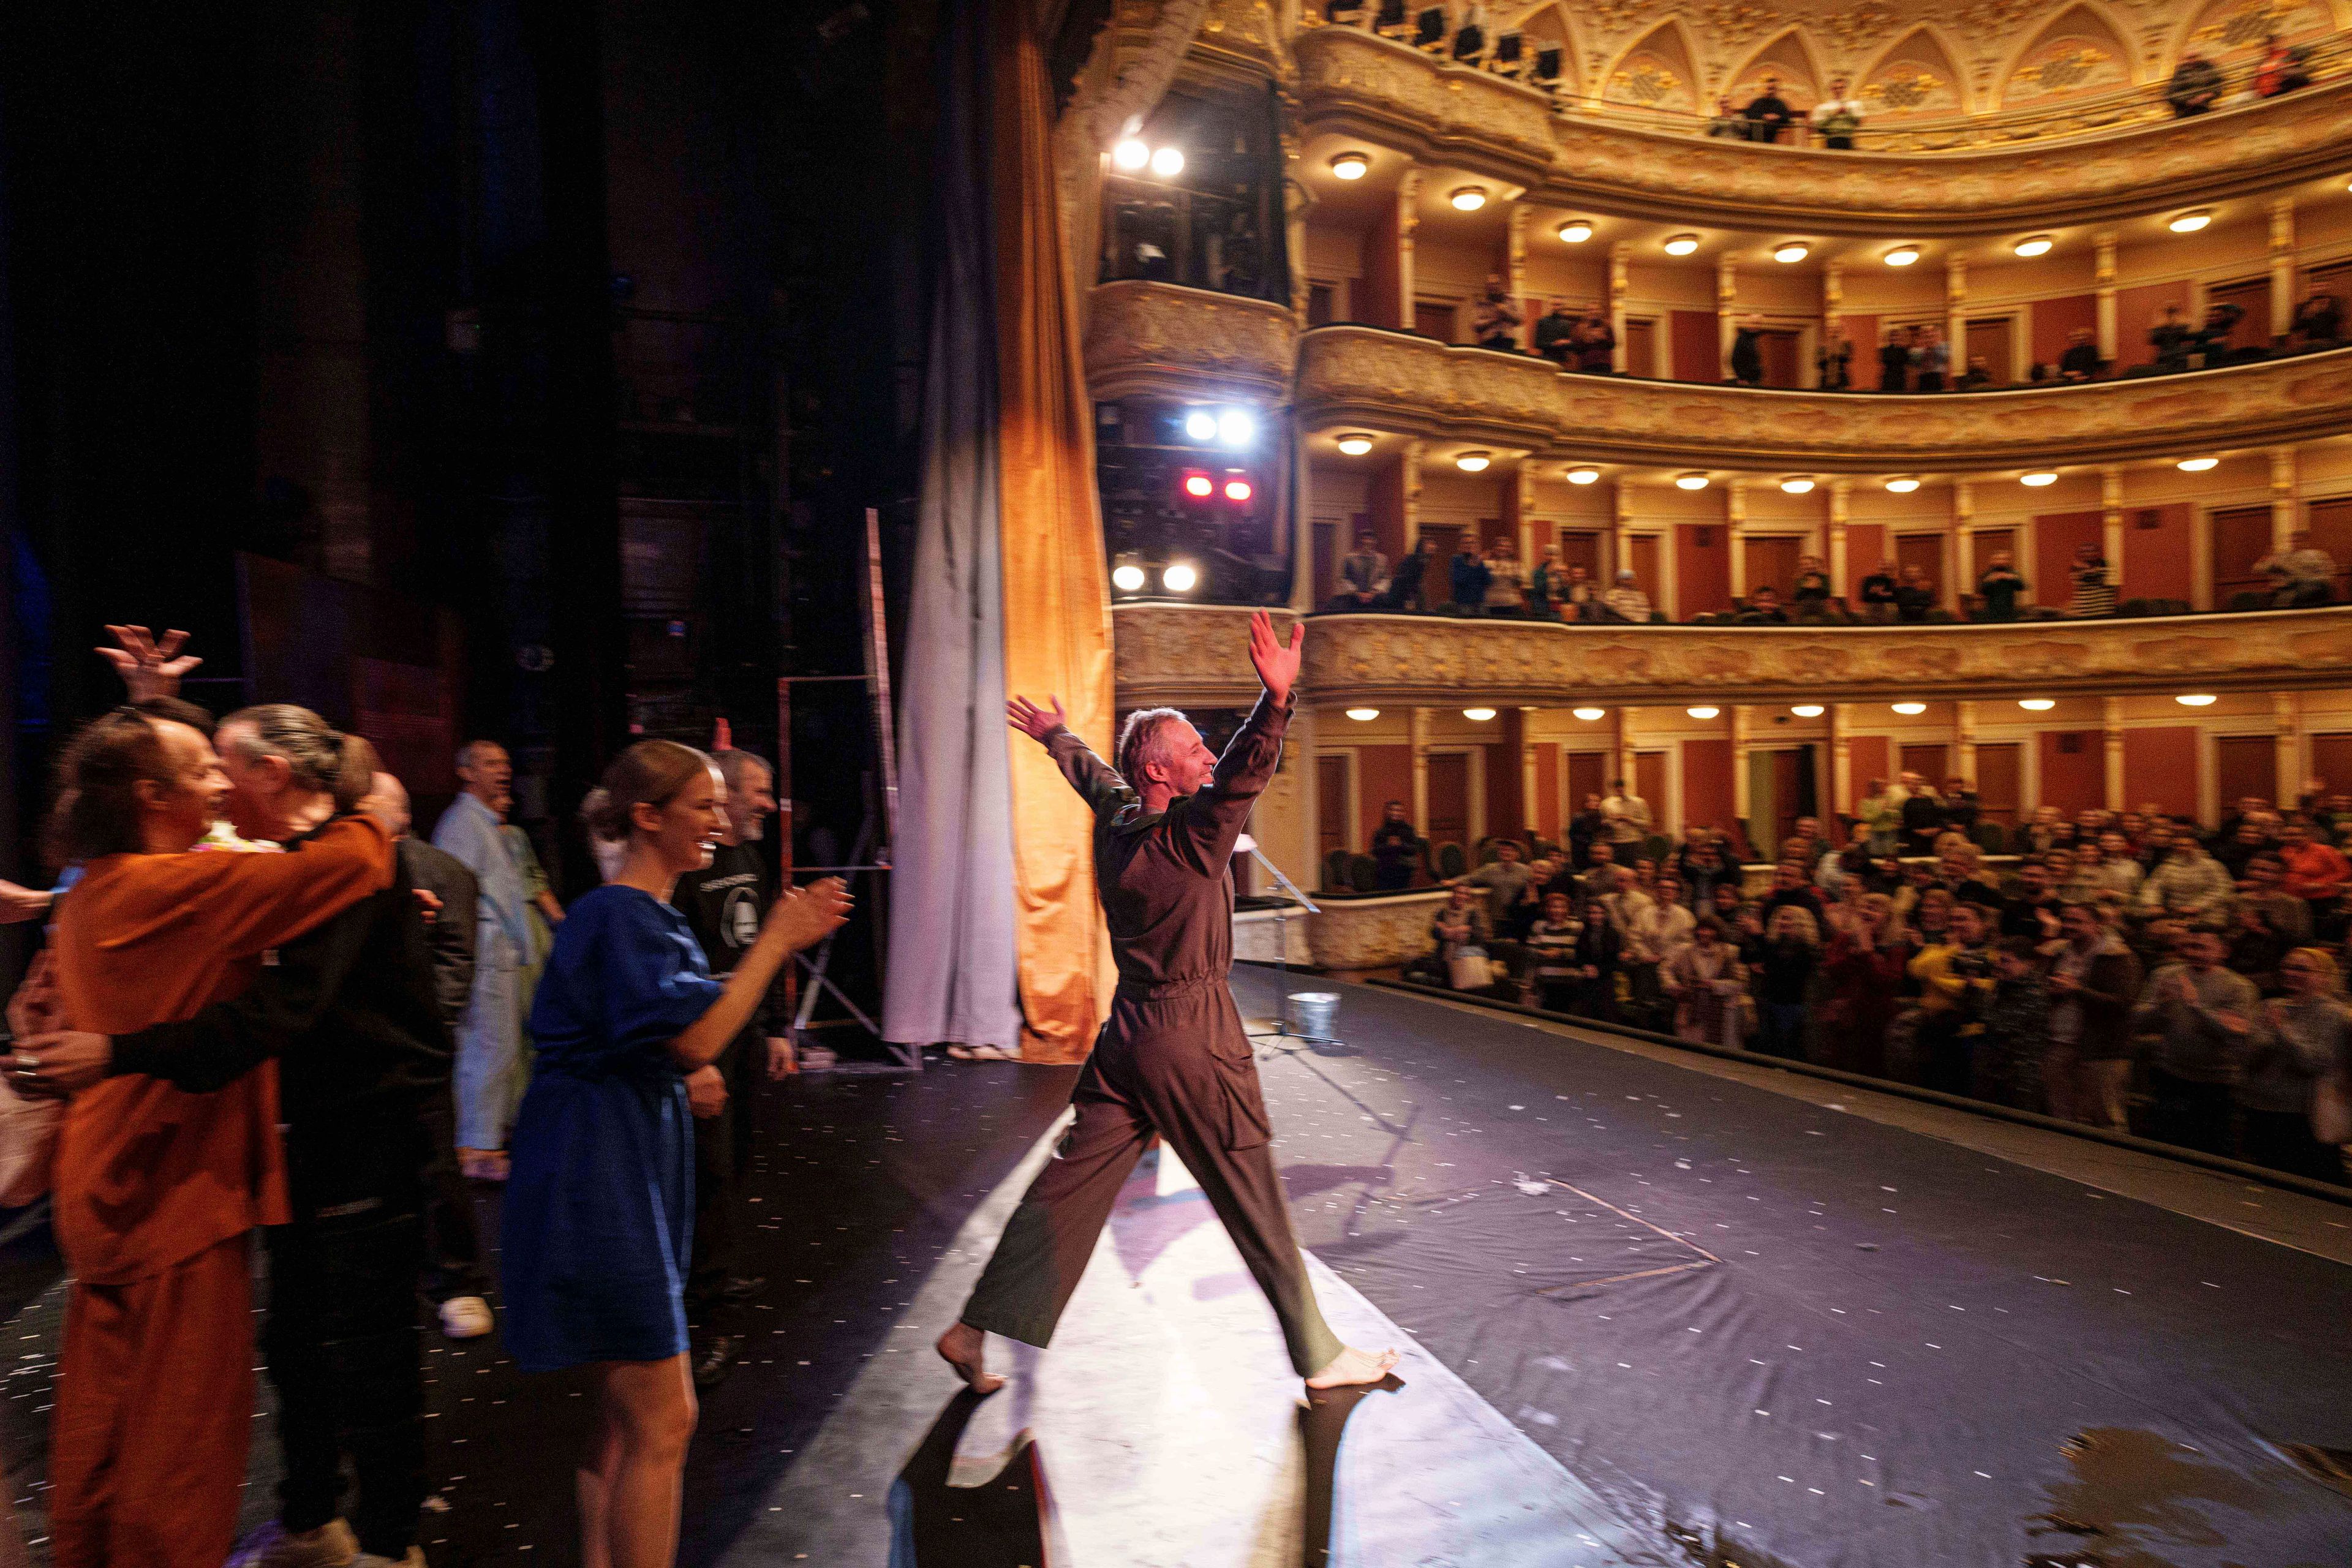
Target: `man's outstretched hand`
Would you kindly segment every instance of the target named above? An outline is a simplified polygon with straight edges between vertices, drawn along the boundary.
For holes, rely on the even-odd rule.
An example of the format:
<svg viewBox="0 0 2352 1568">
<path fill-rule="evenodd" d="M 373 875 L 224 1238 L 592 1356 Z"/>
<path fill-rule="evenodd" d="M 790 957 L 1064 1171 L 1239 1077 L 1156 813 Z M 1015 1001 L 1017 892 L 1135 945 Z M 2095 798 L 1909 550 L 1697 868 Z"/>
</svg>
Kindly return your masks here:
<svg viewBox="0 0 2352 1568">
<path fill-rule="evenodd" d="M 1016 696 L 1008 700 L 1006 707 L 1008 720 L 1014 728 L 1042 742 L 1055 728 L 1066 726 L 1066 714 L 1057 696 L 1049 696 L 1050 710 L 1042 709 L 1025 698 Z"/>
<path fill-rule="evenodd" d="M 1252 616 L 1250 629 L 1250 659 L 1265 688 L 1278 706 L 1286 701 L 1294 686 L 1300 667 L 1304 631 L 1303 621 L 1294 623 L 1287 646 L 1280 640 L 1266 612 L 1261 609 Z"/>
<path fill-rule="evenodd" d="M 177 695 L 182 679 L 202 663 L 202 658 L 179 653 L 189 634 L 183 630 L 168 630 L 157 639 L 145 626 L 110 625 L 106 628 L 118 643 L 116 647 L 100 647 L 96 651 L 121 674 L 131 701 Z"/>
</svg>

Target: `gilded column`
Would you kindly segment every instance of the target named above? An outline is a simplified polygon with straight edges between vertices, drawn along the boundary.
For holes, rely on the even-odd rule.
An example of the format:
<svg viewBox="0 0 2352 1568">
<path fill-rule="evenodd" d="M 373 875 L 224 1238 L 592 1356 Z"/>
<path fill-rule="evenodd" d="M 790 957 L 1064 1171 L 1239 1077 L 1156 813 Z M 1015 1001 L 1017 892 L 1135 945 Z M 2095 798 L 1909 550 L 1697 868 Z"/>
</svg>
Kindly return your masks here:
<svg viewBox="0 0 2352 1568">
<path fill-rule="evenodd" d="M 2124 516 L 2124 470 L 2120 465 L 2107 465 L 2101 469 L 2102 497 L 2103 554 L 2120 595 L 2125 569 L 2124 555 L 2126 537 Z M 2047 596 L 2038 588 L 2034 598 L 2039 604 L 2057 605 L 2065 601 L 2054 596 Z M 2060 584 L 2045 585 L 2049 595 L 2058 595 Z"/>
<path fill-rule="evenodd" d="M 1512 479 L 1516 542 L 1523 574 L 1531 574 L 1538 556 L 1536 535 L 1534 464 L 1531 458 L 1522 458 L 1517 463 Z"/>
<path fill-rule="evenodd" d="M 2119 353 L 2119 333 L 2117 317 L 2116 258 L 2117 236 L 2112 232 L 2100 232 L 2095 237 L 2095 279 L 2096 287 L 2096 335 L 2099 356 L 2103 362 L 2114 362 Z"/>
<path fill-rule="evenodd" d="M 1609 269 L 1609 313 L 1615 346 L 1612 351 L 1612 368 L 1622 374 L 1633 369 L 1633 374 L 1648 377 L 1655 372 L 1655 364 L 1635 367 L 1629 367 L 1626 344 L 1626 302 L 1629 291 L 1629 264 L 1631 247 L 1626 241 L 1616 241 L 1611 246 Z"/>
<path fill-rule="evenodd" d="M 1418 194 L 1423 174 L 1417 169 L 1407 169 L 1401 177 L 1397 193 L 1396 220 L 1398 238 L 1398 258 L 1397 279 L 1400 295 L 1397 304 L 1398 319 L 1405 331 L 1412 331 L 1415 324 L 1414 237 L 1418 223 Z"/>
<path fill-rule="evenodd" d="M 1831 763 L 1830 801 L 1821 804 L 1822 817 L 1831 818 L 1849 808 L 1854 799 L 1852 770 L 1851 740 L 1847 726 L 1845 703 L 1827 704 L 1825 718 Z"/>
<path fill-rule="evenodd" d="M 1532 351 L 1532 324 L 1538 313 L 1526 295 L 1526 250 L 1525 227 L 1528 211 L 1525 205 L 1514 202 L 1511 206 L 1507 219 L 1507 290 L 1521 312 L 1522 321 L 1517 333 L 1519 348 Z"/>
<path fill-rule="evenodd" d="M 2291 446 L 2271 448 L 2270 492 L 2271 496 L 2273 548 L 2281 552 L 2288 547 L 2290 537 L 2298 527 L 2297 463 L 2296 449 Z"/>
<path fill-rule="evenodd" d="M 2122 700 L 2108 696 L 2102 700 L 2102 720 L 2105 753 L 2105 806 L 2108 811 L 2120 813 L 2126 808 L 2126 788 L 2125 731 L 2122 728 Z"/>
<path fill-rule="evenodd" d="M 1297 100 L 1285 91 L 1283 98 L 1281 144 L 1286 170 L 1283 187 L 1291 305 L 1299 326 L 1306 324 L 1310 291 L 1307 270 L 1307 219 L 1315 199 L 1313 194 L 1297 176 L 1301 154 Z"/>
<path fill-rule="evenodd" d="M 1730 584 L 1730 591 L 1735 600 L 1743 598 L 1747 592 L 1744 542 L 1746 534 L 1747 507 L 1746 480 L 1734 477 L 1724 485 Z"/>
<path fill-rule="evenodd" d="M 1948 388 L 1967 367 L 1967 264 L 1964 258 L 1955 256 L 1948 259 L 1946 337 L 1948 349 Z"/>
<path fill-rule="evenodd" d="M 1767 858 L 1777 861 L 1779 845 L 1768 846 L 1758 840 L 1756 826 L 1750 820 L 1753 804 L 1749 760 L 1749 708 L 1743 704 L 1733 704 L 1728 709 L 1732 754 L 1735 816 L 1748 825 L 1748 837 Z"/>
<path fill-rule="evenodd" d="M 2294 310 L 2294 273 L 2296 256 L 2294 205 L 2293 195 L 2279 195 L 2268 205 L 2271 331 L 2275 335 L 2283 336 Z"/>
<path fill-rule="evenodd" d="M 1405 552 L 1418 550 L 1418 503 L 1422 489 L 1421 461 L 1425 444 L 1417 438 L 1406 443 L 1400 456 L 1401 474 L 1401 502 Z"/>
<path fill-rule="evenodd" d="M 2300 692 L 2285 691 L 2273 694 L 2275 745 L 2274 792 L 2273 798 L 2282 811 L 2294 810 L 2307 772 L 2304 764 Z"/>
<path fill-rule="evenodd" d="M 1737 263 L 1727 252 L 1718 260 L 1717 294 L 1719 334 L 1718 374 L 1727 374 L 1727 358 L 1735 338 L 1737 327 Z"/>
<path fill-rule="evenodd" d="M 1293 477 L 1289 502 L 1287 532 L 1291 563 L 1290 607 L 1302 615 L 1314 610 L 1312 501 L 1311 497 L 1311 468 L 1305 442 L 1297 438 L 1295 429 L 1286 431 L 1289 464 Z"/>
<path fill-rule="evenodd" d="M 1843 264 L 1832 262 L 1825 266 L 1822 278 L 1822 297 L 1821 353 L 1827 355 L 1833 353 L 1842 335 Z M 1818 384 L 1818 373 L 1813 384 Z"/>
<path fill-rule="evenodd" d="M 1627 479 L 1612 479 L 1613 509 L 1603 572 L 1607 586 L 1614 587 L 1616 572 L 1631 565 L 1630 551 L 1626 542 L 1628 529 L 1633 521 L 1631 505 L 1633 487 Z M 1663 607 L 1661 596 L 1662 584 L 1638 584 L 1652 596 L 1654 603 Z"/>
<path fill-rule="evenodd" d="M 1417 832 L 1426 838 L 1428 832 L 1428 787 L 1427 746 L 1429 710 L 1416 706 L 1409 711 L 1409 739 L 1412 772 L 1412 815 Z"/>
<path fill-rule="evenodd" d="M 1973 484 L 1968 479 L 1955 479 L 1951 487 L 1952 519 L 1941 544 L 1940 564 L 1943 580 L 1938 585 L 1937 601 L 1944 608 L 1956 611 L 1959 605 L 1958 563 L 1973 520 Z"/>
<path fill-rule="evenodd" d="M 1976 781 L 1976 731 L 1979 706 L 1975 701 L 1963 700 L 1955 702 L 1954 773 L 1974 787 Z"/>
<path fill-rule="evenodd" d="M 1839 476 L 1830 482 L 1826 561 L 1833 595 L 1849 594 L 1848 533 L 1852 479 Z"/>
</svg>

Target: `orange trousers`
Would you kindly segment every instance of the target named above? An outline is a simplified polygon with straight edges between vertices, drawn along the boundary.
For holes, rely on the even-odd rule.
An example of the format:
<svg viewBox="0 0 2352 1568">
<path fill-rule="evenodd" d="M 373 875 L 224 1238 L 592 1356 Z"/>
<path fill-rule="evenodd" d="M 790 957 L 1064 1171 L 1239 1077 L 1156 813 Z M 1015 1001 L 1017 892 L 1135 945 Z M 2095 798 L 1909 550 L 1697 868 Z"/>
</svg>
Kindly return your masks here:
<svg viewBox="0 0 2352 1568">
<path fill-rule="evenodd" d="M 69 1299 L 51 1434 L 51 1552 L 56 1568 L 219 1568 L 233 1543 L 246 1468 L 255 1389 L 249 1235 L 238 1235 L 154 1276 L 115 1287 L 75 1283 Z"/>
</svg>

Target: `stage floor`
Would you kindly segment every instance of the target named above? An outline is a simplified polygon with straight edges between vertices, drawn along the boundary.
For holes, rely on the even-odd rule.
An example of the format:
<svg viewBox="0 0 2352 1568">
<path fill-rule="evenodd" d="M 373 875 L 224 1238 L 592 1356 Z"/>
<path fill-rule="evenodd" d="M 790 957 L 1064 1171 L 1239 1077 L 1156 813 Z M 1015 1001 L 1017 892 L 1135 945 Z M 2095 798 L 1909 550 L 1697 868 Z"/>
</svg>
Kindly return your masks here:
<svg viewBox="0 0 2352 1568">
<path fill-rule="evenodd" d="M 985 1402 L 963 1397 L 928 1344 L 954 1311 L 1055 1125 L 1072 1070 L 940 1064 L 918 1078 L 841 1073 L 796 1080 L 764 1097 L 750 1267 L 768 1278 L 748 1363 L 706 1401 L 688 1474 L 684 1563 L 1097 1568 L 1132 1564 L 1689 1565 L 2101 1564 L 2105 1568 L 2296 1568 L 2352 1559 L 2352 1500 L 2297 1467 L 2297 1446 L 2352 1450 L 2352 1210 L 2200 1176 L 2195 1203 L 2158 1193 L 2166 1163 L 1950 1111 L 1910 1113 L 1884 1097 L 1378 990 L 1292 978 L 1288 989 L 1339 989 L 1347 1056 L 1265 1040 L 1263 1070 L 1295 1215 L 1332 1321 L 1351 1340 L 1404 1349 L 1400 1387 L 1304 1405 L 1262 1301 L 1181 1168 L 1148 1162 L 1130 1184 L 1051 1352 L 992 1344 L 1013 1386 Z M 574 1383 L 519 1377 L 493 1340 L 457 1347 L 434 1340 L 432 1397 L 444 1486 L 426 1533 L 435 1563 L 572 1562 L 570 1470 L 583 1406 Z M 19 1360 L 0 1426 L 19 1521 L 40 1536 L 40 1458 L 59 1300 L 31 1258 L 8 1275 Z M 247 1517 L 270 1511 L 271 1433 L 259 1423 Z M 1276 977 L 1246 967 L 1234 977 L 1245 1015 L 1271 1013 Z"/>
</svg>

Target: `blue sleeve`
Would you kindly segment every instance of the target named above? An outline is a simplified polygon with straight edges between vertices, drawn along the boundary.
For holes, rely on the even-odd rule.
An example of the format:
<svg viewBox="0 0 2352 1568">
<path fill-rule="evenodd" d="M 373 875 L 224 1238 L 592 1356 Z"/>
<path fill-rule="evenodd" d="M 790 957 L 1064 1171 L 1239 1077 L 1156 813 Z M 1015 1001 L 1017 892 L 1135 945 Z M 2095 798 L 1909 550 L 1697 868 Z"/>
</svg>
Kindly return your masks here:
<svg viewBox="0 0 2352 1568">
<path fill-rule="evenodd" d="M 704 955 L 683 918 L 645 899 L 620 901 L 601 946 L 607 1005 L 608 1047 L 615 1057 L 651 1055 L 667 1059 L 667 1045 L 701 1017 L 720 997 L 724 985 L 710 976 Z"/>
</svg>

